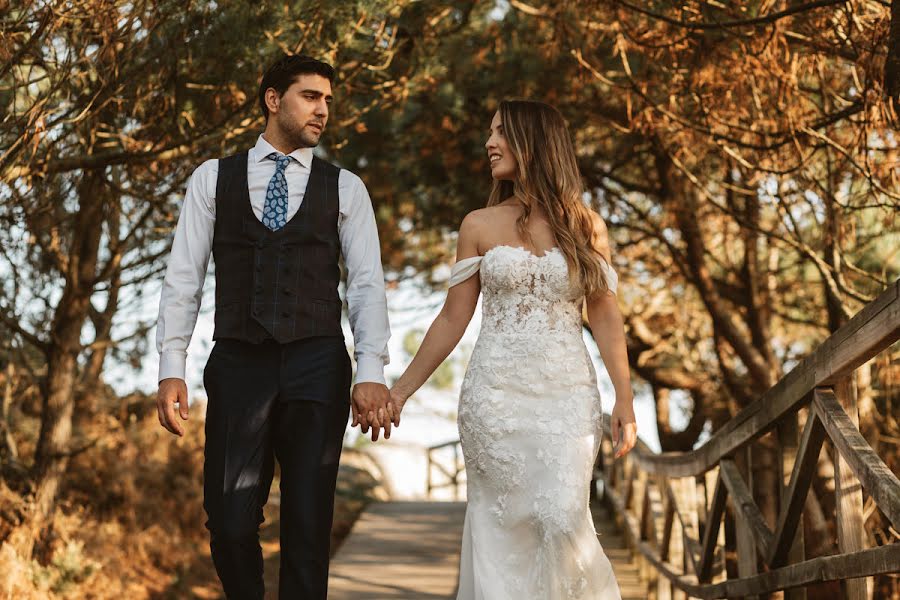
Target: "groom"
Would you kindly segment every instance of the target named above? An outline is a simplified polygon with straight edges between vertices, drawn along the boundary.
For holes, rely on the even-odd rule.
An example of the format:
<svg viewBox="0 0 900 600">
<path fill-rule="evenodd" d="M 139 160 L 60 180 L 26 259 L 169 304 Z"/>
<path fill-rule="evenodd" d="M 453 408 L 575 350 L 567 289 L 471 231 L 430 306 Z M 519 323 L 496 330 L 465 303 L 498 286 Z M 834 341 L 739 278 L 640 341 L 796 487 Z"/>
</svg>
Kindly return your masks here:
<svg viewBox="0 0 900 600">
<path fill-rule="evenodd" d="M 281 553 L 279 598 L 286 600 L 326 599 L 330 537 L 337 470 L 350 406 L 351 365 L 342 336 L 339 259 L 343 256 L 347 272 L 347 297 L 357 365 L 357 381 L 352 394 L 354 419 L 376 439 L 382 426 L 389 437 L 390 425 L 385 416 L 391 400 L 384 379 L 389 332 L 379 243 L 372 205 L 365 186 L 357 176 L 313 155 L 328 119 L 334 68 L 311 57 L 294 55 L 281 58 L 266 71 L 259 88 L 259 103 L 267 124 L 254 147 L 224 159 L 205 161 L 191 176 L 176 231 L 162 291 L 156 343 L 160 354 L 158 414 L 161 425 L 180 437 L 185 431 L 175 416 L 189 417 L 184 358 L 197 318 L 210 253 L 215 261 L 215 343 L 203 374 L 208 398 L 204 460 L 204 501 L 213 562 L 229 600 L 263 599 L 263 559 L 257 536 L 277 459 L 281 469 L 280 524 Z"/>
</svg>

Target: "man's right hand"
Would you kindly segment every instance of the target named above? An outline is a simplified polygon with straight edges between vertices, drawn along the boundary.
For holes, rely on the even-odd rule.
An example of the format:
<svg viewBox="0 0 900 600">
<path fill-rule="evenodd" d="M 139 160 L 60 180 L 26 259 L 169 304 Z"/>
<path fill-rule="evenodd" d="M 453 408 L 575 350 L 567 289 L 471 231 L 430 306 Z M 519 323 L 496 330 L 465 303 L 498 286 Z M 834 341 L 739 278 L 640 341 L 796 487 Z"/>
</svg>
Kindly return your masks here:
<svg viewBox="0 0 900 600">
<path fill-rule="evenodd" d="M 173 434 L 180 436 L 184 436 L 184 429 L 176 419 L 176 412 L 175 405 L 178 404 L 178 412 L 183 420 L 188 420 L 188 411 L 187 388 L 185 381 L 179 378 L 167 378 L 159 382 L 157 402 L 158 417 L 161 425 Z"/>
</svg>

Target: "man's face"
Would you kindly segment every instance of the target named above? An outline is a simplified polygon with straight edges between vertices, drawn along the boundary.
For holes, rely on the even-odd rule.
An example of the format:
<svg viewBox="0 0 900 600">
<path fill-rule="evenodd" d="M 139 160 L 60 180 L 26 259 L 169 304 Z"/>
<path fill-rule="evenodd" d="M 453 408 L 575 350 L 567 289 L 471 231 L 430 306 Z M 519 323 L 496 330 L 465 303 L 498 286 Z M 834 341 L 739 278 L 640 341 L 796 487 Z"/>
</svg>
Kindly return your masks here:
<svg viewBox="0 0 900 600">
<path fill-rule="evenodd" d="M 330 80 L 317 74 L 304 74 L 296 77 L 294 82 L 279 99 L 275 90 L 271 88 L 267 91 L 267 102 L 270 112 L 270 120 L 275 119 L 275 124 L 287 141 L 296 147 L 313 147 L 318 145 L 320 136 L 324 130 L 329 114 L 329 106 L 332 100 L 332 90 Z"/>
</svg>

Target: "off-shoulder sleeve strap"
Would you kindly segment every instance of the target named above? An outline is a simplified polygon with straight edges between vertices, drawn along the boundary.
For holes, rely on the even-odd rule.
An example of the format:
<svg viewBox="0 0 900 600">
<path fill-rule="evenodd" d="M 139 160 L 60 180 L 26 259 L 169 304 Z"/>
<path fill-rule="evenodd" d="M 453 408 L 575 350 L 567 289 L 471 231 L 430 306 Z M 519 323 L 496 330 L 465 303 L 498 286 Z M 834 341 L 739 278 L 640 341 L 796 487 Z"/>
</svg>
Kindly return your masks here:
<svg viewBox="0 0 900 600">
<path fill-rule="evenodd" d="M 605 261 L 602 262 L 605 277 L 607 282 L 608 288 L 611 293 L 616 294 L 618 285 L 618 276 L 615 270 Z"/>
<path fill-rule="evenodd" d="M 451 275 L 448 287 L 452 287 L 465 281 L 479 271 L 482 256 L 474 256 L 472 257 L 460 260 L 452 267 Z"/>
</svg>

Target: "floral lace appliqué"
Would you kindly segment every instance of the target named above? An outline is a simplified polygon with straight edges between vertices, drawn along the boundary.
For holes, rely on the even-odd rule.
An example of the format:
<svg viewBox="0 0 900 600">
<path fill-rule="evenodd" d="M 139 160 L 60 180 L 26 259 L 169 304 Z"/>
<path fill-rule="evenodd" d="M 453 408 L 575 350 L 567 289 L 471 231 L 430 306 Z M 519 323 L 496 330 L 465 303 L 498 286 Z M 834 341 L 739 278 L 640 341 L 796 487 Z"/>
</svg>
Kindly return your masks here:
<svg viewBox="0 0 900 600">
<path fill-rule="evenodd" d="M 540 598 L 546 600 L 616 600 L 620 596 L 610 565 L 597 540 L 588 506 L 592 466 L 598 449 L 602 413 L 595 372 L 582 338 L 582 296 L 572 293 L 565 259 L 557 249 L 539 257 L 524 249 L 499 245 L 485 254 L 479 266 L 483 299 L 482 327 L 461 388 L 458 422 L 467 471 L 469 539 L 473 552 L 463 552 L 458 600 Z"/>
</svg>

